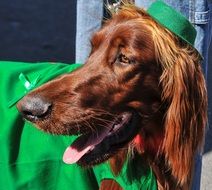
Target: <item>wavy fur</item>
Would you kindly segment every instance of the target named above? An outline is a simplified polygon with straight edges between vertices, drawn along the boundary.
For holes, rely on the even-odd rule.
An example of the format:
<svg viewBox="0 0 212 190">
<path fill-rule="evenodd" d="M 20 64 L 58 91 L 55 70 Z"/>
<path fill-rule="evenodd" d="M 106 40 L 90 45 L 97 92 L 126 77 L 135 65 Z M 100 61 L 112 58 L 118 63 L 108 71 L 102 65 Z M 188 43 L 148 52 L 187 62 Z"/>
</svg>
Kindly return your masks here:
<svg viewBox="0 0 212 190">
<path fill-rule="evenodd" d="M 38 119 L 34 122 L 41 129 L 48 132 L 58 134 L 70 134 L 88 131 L 87 134 L 94 133 L 109 125 L 118 116 L 124 112 L 137 111 L 141 120 L 138 125 L 139 132 L 135 137 L 122 147 L 123 151 L 115 150 L 111 156 L 107 152 L 92 160 L 94 164 L 104 161 L 113 155 L 110 163 L 114 174 L 118 175 L 126 158 L 126 152 L 136 152 L 152 167 L 157 177 L 159 189 L 174 190 L 182 189 L 189 190 L 191 182 L 195 155 L 202 147 L 205 127 L 207 120 L 207 96 L 205 83 L 201 67 L 201 58 L 196 50 L 179 39 L 166 29 L 154 21 L 145 11 L 134 6 L 125 4 L 118 12 L 112 14 L 112 19 L 107 21 L 103 28 L 94 34 L 92 41 L 92 51 L 85 65 L 79 69 L 50 82 L 32 92 L 17 104 L 20 111 L 29 102 L 33 102 L 33 97 L 39 97 L 43 101 L 52 102 L 52 110 L 48 117 Z M 103 181 L 100 189 L 120 189 L 120 186 L 111 180 Z"/>
</svg>

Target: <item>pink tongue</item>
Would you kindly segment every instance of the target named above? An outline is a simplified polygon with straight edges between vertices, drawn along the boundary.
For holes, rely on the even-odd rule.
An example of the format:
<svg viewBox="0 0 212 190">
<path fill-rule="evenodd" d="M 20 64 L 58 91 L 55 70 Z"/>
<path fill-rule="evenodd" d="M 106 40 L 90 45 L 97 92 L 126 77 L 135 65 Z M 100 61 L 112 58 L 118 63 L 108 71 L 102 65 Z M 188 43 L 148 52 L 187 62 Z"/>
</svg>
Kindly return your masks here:
<svg viewBox="0 0 212 190">
<path fill-rule="evenodd" d="M 95 137 L 91 135 L 88 139 L 87 142 L 80 151 L 75 148 L 71 146 L 68 147 L 65 151 L 63 157 L 63 161 L 67 164 L 71 164 L 75 163 L 84 155 L 90 150 L 92 150 L 95 146 L 96 145 L 100 143 L 108 134 L 110 130 L 110 128 L 109 127 L 105 127 L 104 130 L 103 130 L 99 133 Z"/>
<path fill-rule="evenodd" d="M 85 148 L 81 151 L 79 151 L 75 149 L 70 146 L 69 148 L 68 146 L 64 153 L 63 157 L 63 161 L 67 164 L 71 164 L 75 163 L 85 154 L 90 150 L 92 146 L 89 146 Z"/>
</svg>

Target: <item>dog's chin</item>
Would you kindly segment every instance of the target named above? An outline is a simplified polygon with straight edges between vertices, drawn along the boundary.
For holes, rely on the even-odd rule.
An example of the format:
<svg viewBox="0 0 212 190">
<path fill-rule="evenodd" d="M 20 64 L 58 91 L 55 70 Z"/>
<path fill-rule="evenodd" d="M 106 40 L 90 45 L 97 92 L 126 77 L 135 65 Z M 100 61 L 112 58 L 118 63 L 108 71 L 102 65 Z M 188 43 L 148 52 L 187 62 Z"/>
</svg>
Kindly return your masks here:
<svg viewBox="0 0 212 190">
<path fill-rule="evenodd" d="M 138 125 L 140 118 L 138 113 L 132 112 L 130 112 L 119 114 L 118 119 L 115 120 L 111 125 L 101 129 L 96 134 L 90 133 L 84 134 L 78 137 L 66 150 L 63 157 L 63 161 L 68 164 L 76 163 L 81 166 L 88 167 L 104 162 L 129 143 L 137 134 L 139 129 Z"/>
</svg>

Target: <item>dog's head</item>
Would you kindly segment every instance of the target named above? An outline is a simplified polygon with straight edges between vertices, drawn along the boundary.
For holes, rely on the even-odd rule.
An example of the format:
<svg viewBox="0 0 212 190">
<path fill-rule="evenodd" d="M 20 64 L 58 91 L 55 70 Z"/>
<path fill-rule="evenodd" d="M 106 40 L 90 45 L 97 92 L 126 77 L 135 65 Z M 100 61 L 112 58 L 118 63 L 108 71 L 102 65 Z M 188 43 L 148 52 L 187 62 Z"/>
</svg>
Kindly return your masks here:
<svg viewBox="0 0 212 190">
<path fill-rule="evenodd" d="M 82 165 L 93 165 L 104 161 L 125 147 L 133 146 L 139 151 L 163 155 L 173 176 L 181 183 L 187 180 L 191 171 L 193 157 L 202 140 L 204 128 L 206 121 L 206 96 L 205 85 L 199 62 L 199 56 L 196 50 L 180 40 L 167 30 L 158 24 L 144 11 L 131 6 L 126 6 L 121 9 L 118 14 L 113 15 L 112 19 L 106 22 L 103 28 L 94 34 L 91 40 L 92 51 L 85 65 L 71 73 L 61 76 L 31 92 L 16 105 L 25 118 L 36 124 L 38 128 L 51 133 L 69 135 L 76 134 L 80 135 L 66 151 L 65 156 L 66 162 L 71 163 L 76 162 Z"/>
</svg>

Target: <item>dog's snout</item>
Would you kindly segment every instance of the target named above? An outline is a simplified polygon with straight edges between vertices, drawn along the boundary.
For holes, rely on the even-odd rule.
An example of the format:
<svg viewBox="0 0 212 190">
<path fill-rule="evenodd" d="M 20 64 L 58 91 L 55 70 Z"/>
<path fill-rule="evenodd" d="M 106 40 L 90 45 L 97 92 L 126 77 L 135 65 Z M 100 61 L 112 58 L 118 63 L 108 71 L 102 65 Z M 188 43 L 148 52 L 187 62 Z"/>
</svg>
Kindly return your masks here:
<svg viewBox="0 0 212 190">
<path fill-rule="evenodd" d="M 21 100 L 17 105 L 17 107 L 18 109 L 25 118 L 31 121 L 41 120 L 48 116 L 50 113 L 52 105 L 50 102 L 41 97 L 37 96 L 33 97 L 35 96 L 30 97 L 27 96 Z"/>
</svg>

